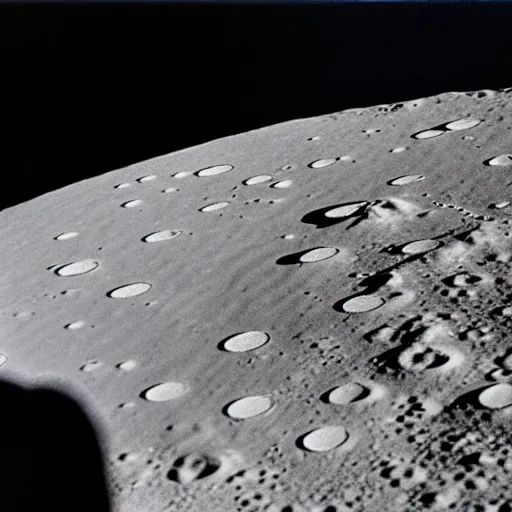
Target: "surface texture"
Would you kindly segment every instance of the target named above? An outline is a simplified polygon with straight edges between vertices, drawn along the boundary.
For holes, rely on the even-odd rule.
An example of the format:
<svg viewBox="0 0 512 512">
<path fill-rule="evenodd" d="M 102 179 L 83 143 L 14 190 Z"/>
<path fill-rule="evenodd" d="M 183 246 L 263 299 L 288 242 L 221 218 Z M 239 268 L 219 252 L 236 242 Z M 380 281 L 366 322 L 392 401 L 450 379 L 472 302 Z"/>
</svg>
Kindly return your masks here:
<svg viewBox="0 0 512 512">
<path fill-rule="evenodd" d="M 509 455 L 512 365 L 509 355 L 511 257 L 509 188 L 512 181 L 511 90 L 443 94 L 404 103 L 349 110 L 315 118 L 301 119 L 222 139 L 143 162 L 65 187 L 0 213 L 2 239 L 0 289 L 2 374 L 36 383 L 57 380 L 86 396 L 103 431 L 115 511 L 271 511 L 470 510 L 480 504 L 488 511 L 509 511 L 511 459 Z"/>
</svg>

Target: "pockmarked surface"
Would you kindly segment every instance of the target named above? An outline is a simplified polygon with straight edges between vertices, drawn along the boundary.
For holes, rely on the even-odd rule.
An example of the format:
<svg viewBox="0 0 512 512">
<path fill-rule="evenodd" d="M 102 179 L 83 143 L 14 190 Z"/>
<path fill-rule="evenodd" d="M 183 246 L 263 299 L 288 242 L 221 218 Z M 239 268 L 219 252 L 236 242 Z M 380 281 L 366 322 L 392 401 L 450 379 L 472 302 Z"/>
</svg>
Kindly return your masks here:
<svg viewBox="0 0 512 512">
<path fill-rule="evenodd" d="M 511 511 L 512 435 L 512 236 L 512 89 L 445 94 L 392 105 L 378 105 L 279 124 L 172 153 L 71 185 L 1 212 L 0 373 L 36 383 L 56 379 L 85 394 L 103 430 L 115 511 L 267 511 L 276 512 L 472 510 Z"/>
</svg>

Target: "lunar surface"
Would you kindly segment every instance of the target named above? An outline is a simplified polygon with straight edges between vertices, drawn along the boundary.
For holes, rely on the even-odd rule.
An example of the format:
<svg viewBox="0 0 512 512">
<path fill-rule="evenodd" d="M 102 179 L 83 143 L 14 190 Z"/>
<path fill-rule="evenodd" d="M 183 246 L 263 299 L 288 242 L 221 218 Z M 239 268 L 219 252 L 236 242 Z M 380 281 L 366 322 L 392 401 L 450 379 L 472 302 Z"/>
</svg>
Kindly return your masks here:
<svg viewBox="0 0 512 512">
<path fill-rule="evenodd" d="M 499 512 L 512 511 L 512 347 L 510 339 L 512 324 L 512 88 L 497 91 L 453 92 L 401 103 L 360 108 L 274 125 L 168 154 L 65 187 L 1 212 L 0 372 L 4 377 L 35 384 L 57 381 L 87 400 L 101 435 L 115 512 L 224 511 L 314 512 L 447 510 Z"/>
</svg>

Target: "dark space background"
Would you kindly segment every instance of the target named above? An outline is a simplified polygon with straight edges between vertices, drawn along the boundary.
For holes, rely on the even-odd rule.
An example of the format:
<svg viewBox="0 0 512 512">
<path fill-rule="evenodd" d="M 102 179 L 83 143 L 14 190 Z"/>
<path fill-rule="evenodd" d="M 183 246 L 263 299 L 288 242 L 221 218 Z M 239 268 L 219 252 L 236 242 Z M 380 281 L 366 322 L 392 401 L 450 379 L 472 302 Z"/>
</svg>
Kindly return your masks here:
<svg viewBox="0 0 512 512">
<path fill-rule="evenodd" d="M 0 5 L 0 121 L 2 125 L 0 209 L 12 206 L 57 188 L 137 162 L 217 138 L 284 121 L 380 103 L 396 102 L 444 92 L 512 87 L 512 3 L 415 3 L 410 1 L 391 3 L 296 4 L 284 3 L 248 4 L 66 3 L 33 4 L 13 3 Z"/>
</svg>

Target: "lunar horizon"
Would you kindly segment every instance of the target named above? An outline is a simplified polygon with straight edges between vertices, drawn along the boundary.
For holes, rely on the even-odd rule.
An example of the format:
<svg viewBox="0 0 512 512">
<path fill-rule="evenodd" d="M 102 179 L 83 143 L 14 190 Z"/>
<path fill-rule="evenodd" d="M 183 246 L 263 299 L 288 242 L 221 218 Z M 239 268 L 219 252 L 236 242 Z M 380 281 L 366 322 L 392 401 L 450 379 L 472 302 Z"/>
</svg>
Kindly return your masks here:
<svg viewBox="0 0 512 512">
<path fill-rule="evenodd" d="M 508 336 L 512 315 L 510 287 L 512 276 L 510 173 L 512 169 L 511 120 L 512 88 L 445 93 L 392 104 L 382 104 L 289 121 L 223 138 L 146 160 L 58 189 L 0 212 L 3 240 L 0 314 L 2 318 L 1 376 L 33 385 L 55 382 L 83 399 L 101 434 L 113 511 L 232 511 L 312 512 L 447 510 L 501 512 L 512 509 L 510 443 L 512 400 L 512 362 Z"/>
</svg>

